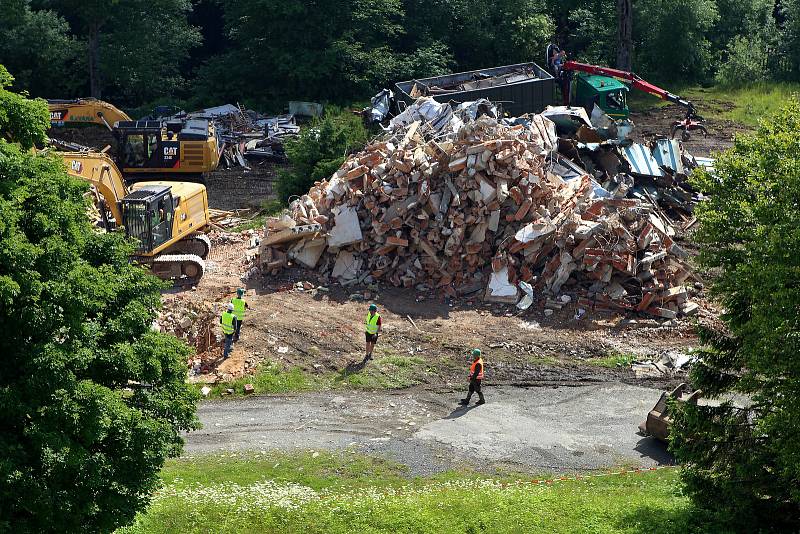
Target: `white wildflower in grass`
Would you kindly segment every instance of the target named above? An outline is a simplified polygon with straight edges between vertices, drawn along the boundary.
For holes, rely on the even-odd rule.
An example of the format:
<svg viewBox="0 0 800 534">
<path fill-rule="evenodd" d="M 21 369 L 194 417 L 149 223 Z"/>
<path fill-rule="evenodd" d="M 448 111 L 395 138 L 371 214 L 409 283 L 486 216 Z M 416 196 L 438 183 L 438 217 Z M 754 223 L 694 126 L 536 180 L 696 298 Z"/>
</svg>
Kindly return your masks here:
<svg viewBox="0 0 800 534">
<path fill-rule="evenodd" d="M 267 479 L 244 485 L 229 483 L 207 485 L 197 484 L 185 485 L 179 478 L 162 489 L 154 496 L 154 505 L 161 501 L 177 501 L 186 503 L 187 507 L 192 507 L 194 503 L 208 503 L 230 515 L 262 513 L 275 509 L 294 511 L 303 510 L 335 515 L 358 513 L 368 513 L 380 506 L 403 506 L 421 499 L 431 502 L 439 501 L 446 492 L 452 497 L 470 498 L 478 491 L 486 498 L 501 499 L 512 499 L 535 492 L 546 492 L 549 487 L 533 485 L 525 481 L 504 482 L 488 479 L 464 479 L 415 485 L 389 486 L 373 486 L 345 491 L 330 489 L 318 491 L 300 484 L 279 482 Z"/>
</svg>

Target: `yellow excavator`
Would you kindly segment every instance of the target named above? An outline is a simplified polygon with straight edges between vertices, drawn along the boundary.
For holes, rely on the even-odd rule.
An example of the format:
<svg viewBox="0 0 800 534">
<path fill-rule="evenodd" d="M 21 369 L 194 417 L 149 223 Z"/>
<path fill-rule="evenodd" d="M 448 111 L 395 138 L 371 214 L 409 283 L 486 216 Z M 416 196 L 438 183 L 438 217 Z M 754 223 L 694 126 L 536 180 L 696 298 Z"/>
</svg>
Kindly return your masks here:
<svg viewBox="0 0 800 534">
<path fill-rule="evenodd" d="M 117 142 L 117 154 L 116 161 L 128 182 L 166 174 L 179 174 L 187 179 L 202 178 L 203 173 L 213 171 L 219 164 L 220 148 L 214 124 L 206 119 L 172 120 L 165 121 L 157 120 L 136 121 L 114 106 L 106 102 L 91 98 L 80 98 L 72 100 L 48 100 L 51 127 L 90 124 L 105 126 L 112 132 Z"/>
<path fill-rule="evenodd" d="M 213 123 L 206 119 L 190 119 L 169 121 L 152 120 L 140 121 L 119 121 L 114 125 L 113 132 L 118 142 L 118 161 L 127 180 L 167 173 L 198 177 L 217 168 L 220 156 L 219 143 Z"/>
<path fill-rule="evenodd" d="M 125 113 L 109 103 L 92 98 L 80 98 L 68 100 L 48 99 L 51 127 L 82 124 L 94 124 L 104 126 L 112 131 L 115 123 L 119 121 L 131 121 L 130 117 Z"/>
<path fill-rule="evenodd" d="M 206 186 L 193 183 L 160 181 L 140 182 L 128 189 L 117 166 L 107 154 L 99 152 L 59 152 L 69 174 L 93 185 L 102 226 L 108 231 L 124 228 L 125 234 L 138 240 L 139 246 L 134 259 L 149 268 L 155 275 L 166 280 L 172 280 L 181 285 L 194 284 L 202 277 L 205 267 L 205 259 L 211 251 L 211 242 L 203 232 L 210 223 Z"/>
</svg>

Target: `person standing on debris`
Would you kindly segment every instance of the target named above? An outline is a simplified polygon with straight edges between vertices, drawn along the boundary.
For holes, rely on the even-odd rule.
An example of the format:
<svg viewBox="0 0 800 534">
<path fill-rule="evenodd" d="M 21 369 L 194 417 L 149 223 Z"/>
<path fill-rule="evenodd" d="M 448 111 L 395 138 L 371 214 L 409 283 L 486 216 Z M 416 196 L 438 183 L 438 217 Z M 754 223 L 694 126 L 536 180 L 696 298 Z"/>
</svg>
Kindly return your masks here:
<svg viewBox="0 0 800 534">
<path fill-rule="evenodd" d="M 479 399 L 475 406 L 485 404 L 484 396 L 482 392 L 481 385 L 484 375 L 484 364 L 481 351 L 480 349 L 473 349 L 472 353 L 473 361 L 470 367 L 469 377 L 470 381 L 468 394 L 466 398 L 461 400 L 460 403 L 465 406 L 469 404 L 472 394 L 477 392 Z"/>
<path fill-rule="evenodd" d="M 369 311 L 366 317 L 365 322 L 366 352 L 365 360 L 372 358 L 372 352 L 377 341 L 379 333 L 381 332 L 382 326 L 381 316 L 377 312 L 377 305 L 373 303 L 369 307 Z"/>
<path fill-rule="evenodd" d="M 243 298 L 245 291 L 243 288 L 237 288 L 237 296 L 230 301 L 233 306 L 233 311 L 235 318 L 234 324 L 235 326 L 235 333 L 233 339 L 234 342 L 238 342 L 243 321 L 245 317 L 246 311 L 249 307 L 248 303 Z"/>
<path fill-rule="evenodd" d="M 224 348 L 223 359 L 227 358 L 230 352 L 235 328 L 234 323 L 235 319 L 234 310 L 234 304 L 229 303 L 225 311 L 222 313 L 220 321 L 225 339 L 225 344 Z"/>
</svg>

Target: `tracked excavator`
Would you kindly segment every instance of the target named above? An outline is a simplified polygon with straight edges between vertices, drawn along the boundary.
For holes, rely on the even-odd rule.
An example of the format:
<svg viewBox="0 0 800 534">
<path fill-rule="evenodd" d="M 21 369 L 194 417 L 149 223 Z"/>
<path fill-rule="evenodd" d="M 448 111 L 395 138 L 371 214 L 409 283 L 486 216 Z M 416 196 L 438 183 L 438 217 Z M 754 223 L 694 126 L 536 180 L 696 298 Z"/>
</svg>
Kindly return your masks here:
<svg viewBox="0 0 800 534">
<path fill-rule="evenodd" d="M 158 120 L 135 121 L 122 111 L 107 102 L 91 98 L 81 98 L 72 100 L 48 100 L 51 127 L 71 126 L 85 124 L 105 126 L 113 135 L 117 143 L 117 153 L 116 162 L 128 183 L 141 179 L 155 178 L 166 173 L 173 175 L 177 174 L 187 180 L 202 179 L 202 174 L 218 168 L 220 153 L 220 148 L 214 124 L 207 119 L 173 120 L 164 121 Z"/>
<path fill-rule="evenodd" d="M 193 183 L 162 181 L 140 182 L 128 189 L 117 166 L 107 154 L 98 152 L 59 152 L 69 174 L 93 185 L 101 220 L 100 224 L 108 231 L 124 229 L 126 235 L 137 239 L 139 244 L 134 260 L 146 266 L 157 276 L 166 280 L 172 280 L 179 285 L 195 284 L 202 277 L 205 267 L 205 259 L 211 251 L 211 242 L 203 232 L 209 225 L 208 199 L 205 186 Z"/>
</svg>

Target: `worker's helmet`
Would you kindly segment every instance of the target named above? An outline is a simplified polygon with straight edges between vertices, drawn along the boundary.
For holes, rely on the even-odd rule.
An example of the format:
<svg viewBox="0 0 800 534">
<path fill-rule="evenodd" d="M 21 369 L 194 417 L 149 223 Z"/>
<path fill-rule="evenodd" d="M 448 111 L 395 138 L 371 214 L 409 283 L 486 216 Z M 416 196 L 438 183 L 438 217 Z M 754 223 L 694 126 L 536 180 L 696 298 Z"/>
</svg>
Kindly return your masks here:
<svg viewBox="0 0 800 534">
<path fill-rule="evenodd" d="M 377 311 L 377 309 L 378 309 L 376 304 L 372 303 L 369 307 L 369 311 Z"/>
<path fill-rule="evenodd" d="M 237 291 L 237 296 L 240 297 L 245 293 L 245 289 L 243 288 L 238 288 Z"/>
<path fill-rule="evenodd" d="M 231 303 L 230 302 L 227 306 L 227 310 L 229 311 L 233 311 L 234 309 L 234 305 Z"/>
<path fill-rule="evenodd" d="M 473 349 L 472 352 L 472 356 L 475 357 L 480 357 L 481 355 L 482 354 L 480 349 Z"/>
</svg>

